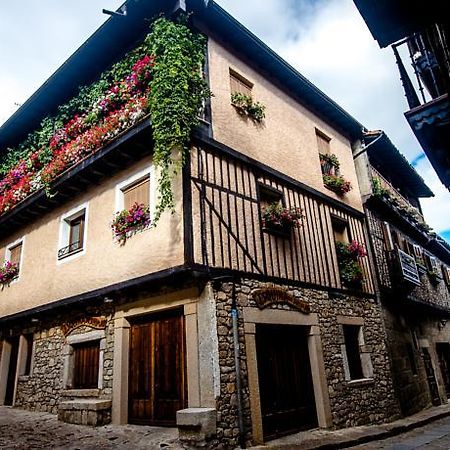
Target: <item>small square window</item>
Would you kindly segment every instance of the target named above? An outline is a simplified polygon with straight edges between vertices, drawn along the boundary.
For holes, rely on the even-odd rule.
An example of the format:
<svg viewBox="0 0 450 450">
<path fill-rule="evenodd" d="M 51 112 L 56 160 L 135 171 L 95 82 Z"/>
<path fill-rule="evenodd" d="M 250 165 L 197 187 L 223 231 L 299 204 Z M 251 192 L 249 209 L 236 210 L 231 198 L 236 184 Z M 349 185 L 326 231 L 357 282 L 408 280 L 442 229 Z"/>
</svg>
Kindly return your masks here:
<svg viewBox="0 0 450 450">
<path fill-rule="evenodd" d="M 62 217 L 60 229 L 60 248 L 58 252 L 58 259 L 60 260 L 81 252 L 85 249 L 86 231 L 86 214 L 87 208 L 83 207 Z"/>
<path fill-rule="evenodd" d="M 100 341 L 96 340 L 97 341 L 90 341 L 72 345 L 74 354 L 73 357 L 74 364 L 73 373 L 73 388 L 78 389 L 96 389 L 98 386 L 99 364 L 100 348 Z"/>
<path fill-rule="evenodd" d="M 17 242 L 7 247 L 6 256 L 6 260 L 7 260 L 13 264 L 16 264 L 20 272 L 20 267 L 22 256 L 23 246 L 23 242 L 22 240 L 19 242 Z M 16 276 L 15 279 L 17 279 L 19 275 L 19 271 Z"/>
<path fill-rule="evenodd" d="M 259 195 L 259 199 L 261 210 L 263 210 L 270 205 L 276 204 L 280 206 L 284 206 L 284 202 L 283 193 L 275 188 L 262 184 L 258 184 Z"/>
<path fill-rule="evenodd" d="M 234 71 L 235 70 L 230 69 L 230 86 L 231 94 L 239 93 L 251 97 L 252 93 L 253 84 L 248 80 L 241 75 Z"/>
<path fill-rule="evenodd" d="M 332 216 L 331 219 L 332 226 L 334 237 L 334 241 L 336 242 L 349 243 L 350 241 L 349 231 L 348 224 L 346 221 L 335 216 Z"/>
</svg>

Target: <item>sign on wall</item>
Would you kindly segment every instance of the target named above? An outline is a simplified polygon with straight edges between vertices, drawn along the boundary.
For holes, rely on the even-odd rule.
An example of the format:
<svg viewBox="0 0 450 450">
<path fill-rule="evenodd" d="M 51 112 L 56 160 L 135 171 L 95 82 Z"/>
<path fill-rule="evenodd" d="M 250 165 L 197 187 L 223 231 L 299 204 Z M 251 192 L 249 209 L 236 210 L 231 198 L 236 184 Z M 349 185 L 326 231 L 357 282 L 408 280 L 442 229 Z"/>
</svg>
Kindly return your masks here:
<svg viewBox="0 0 450 450">
<path fill-rule="evenodd" d="M 404 280 L 417 285 L 420 285 L 421 283 L 415 259 L 411 256 L 399 249 L 398 251 L 399 259 L 400 266 L 402 274 Z"/>
<path fill-rule="evenodd" d="M 258 308 L 263 309 L 273 305 L 277 305 L 281 304 L 288 305 L 297 310 L 305 314 L 310 314 L 310 305 L 305 301 L 295 297 L 284 288 L 273 285 L 269 285 L 264 287 L 257 289 L 252 292 L 252 296 Z"/>
</svg>

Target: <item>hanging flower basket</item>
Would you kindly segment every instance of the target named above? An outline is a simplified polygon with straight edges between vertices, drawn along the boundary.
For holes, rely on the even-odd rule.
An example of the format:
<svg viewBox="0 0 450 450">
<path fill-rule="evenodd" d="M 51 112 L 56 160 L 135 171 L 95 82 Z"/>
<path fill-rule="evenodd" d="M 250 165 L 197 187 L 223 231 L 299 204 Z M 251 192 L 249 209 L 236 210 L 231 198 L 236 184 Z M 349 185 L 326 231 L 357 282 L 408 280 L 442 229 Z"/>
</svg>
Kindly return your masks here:
<svg viewBox="0 0 450 450">
<path fill-rule="evenodd" d="M 343 176 L 339 175 L 327 174 L 323 174 L 323 181 L 326 187 L 339 195 L 342 195 L 347 193 L 352 189 L 351 182 L 344 179 Z"/>
<path fill-rule="evenodd" d="M 3 267 L 0 267 L 0 283 L 2 286 L 2 290 L 5 286 L 9 286 L 10 283 L 18 276 L 19 272 L 19 268 L 18 264 L 14 263 L 12 263 L 9 261 L 5 261 Z"/>
<path fill-rule="evenodd" d="M 284 208 L 280 203 L 275 202 L 262 209 L 262 219 L 263 229 L 266 231 L 288 237 L 293 228 L 297 228 L 303 225 L 303 221 L 305 217 L 301 208 Z"/>
<path fill-rule="evenodd" d="M 135 203 L 129 210 L 125 209 L 117 213 L 111 224 L 111 226 L 115 238 L 121 245 L 125 244 L 127 239 L 134 234 L 149 227 L 151 223 L 149 209 L 148 207 L 141 204 Z"/>
<path fill-rule="evenodd" d="M 359 244 L 355 239 L 351 243 L 337 242 L 336 246 L 341 282 L 345 287 L 353 289 L 361 289 L 364 278 L 362 269 L 358 259 L 368 256 L 364 246 L 365 245 Z"/>
</svg>

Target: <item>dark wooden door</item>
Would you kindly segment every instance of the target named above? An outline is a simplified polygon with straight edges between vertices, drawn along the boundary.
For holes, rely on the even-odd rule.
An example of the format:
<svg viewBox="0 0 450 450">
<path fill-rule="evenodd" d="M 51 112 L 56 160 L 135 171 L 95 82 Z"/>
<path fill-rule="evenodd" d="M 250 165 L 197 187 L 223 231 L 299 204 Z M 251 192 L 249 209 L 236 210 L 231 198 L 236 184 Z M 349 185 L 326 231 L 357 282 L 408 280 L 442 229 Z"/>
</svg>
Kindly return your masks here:
<svg viewBox="0 0 450 450">
<path fill-rule="evenodd" d="M 19 341 L 19 336 L 7 341 L 11 344 L 11 347 L 9 363 L 6 388 L 4 404 L 9 406 L 13 405 L 14 399 L 14 394 L 15 382 L 17 370 L 18 355 Z"/>
<path fill-rule="evenodd" d="M 186 378 L 184 317 L 181 310 L 178 310 L 150 316 L 131 324 L 130 332 L 129 399 L 129 422 L 139 424 L 175 426 L 176 422 L 176 411 L 186 407 Z"/>
<path fill-rule="evenodd" d="M 450 345 L 447 343 L 436 343 L 436 350 L 439 362 L 441 372 L 446 392 L 448 399 L 450 396 Z"/>
<path fill-rule="evenodd" d="M 310 364 L 307 339 L 308 327 L 280 325 L 257 325 L 256 332 L 256 342 L 260 397 L 264 437 L 269 439 L 300 430 L 313 428 L 317 426 L 317 419 Z"/>
<path fill-rule="evenodd" d="M 430 394 L 433 405 L 440 405 L 440 399 L 438 389 L 431 358 L 430 354 L 427 348 L 422 348 L 423 359 L 426 373 L 427 377 L 428 387 L 429 385 Z"/>
</svg>

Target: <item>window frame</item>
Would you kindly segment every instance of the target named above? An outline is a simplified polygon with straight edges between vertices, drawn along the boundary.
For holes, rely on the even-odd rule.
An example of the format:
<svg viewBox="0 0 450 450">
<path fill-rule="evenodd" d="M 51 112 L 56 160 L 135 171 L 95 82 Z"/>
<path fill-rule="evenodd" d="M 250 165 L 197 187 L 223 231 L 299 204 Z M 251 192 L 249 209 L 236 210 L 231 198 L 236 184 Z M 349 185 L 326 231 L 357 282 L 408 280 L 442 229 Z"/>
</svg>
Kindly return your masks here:
<svg viewBox="0 0 450 450">
<path fill-rule="evenodd" d="M 155 169 L 153 165 L 150 165 L 128 177 L 124 179 L 115 186 L 115 213 L 121 212 L 124 208 L 124 194 L 123 190 L 137 183 L 147 177 L 149 177 L 149 205 L 150 219 L 153 221 L 155 214 L 155 210 L 157 199 Z"/>
<path fill-rule="evenodd" d="M 60 216 L 59 236 L 58 241 L 58 246 L 56 254 L 57 264 L 63 264 L 85 255 L 87 250 L 88 236 L 89 206 L 89 202 L 86 202 L 70 210 Z M 75 251 L 65 256 L 61 257 L 58 254 L 60 250 L 70 245 L 71 231 L 70 223 L 84 215 L 82 243 L 82 248 Z"/>
<path fill-rule="evenodd" d="M 253 87 L 254 89 L 254 83 L 253 83 L 234 69 L 230 67 L 229 68 L 229 78 L 230 94 L 232 95 L 236 93 L 238 93 L 252 97 Z M 246 92 L 237 91 L 232 89 L 232 80 L 233 78 L 237 80 L 240 84 L 244 85 L 248 90 L 248 93 Z"/>
<path fill-rule="evenodd" d="M 17 246 L 21 244 L 22 245 L 19 263 L 19 272 L 17 276 L 12 280 L 10 284 L 19 282 L 20 281 L 22 272 L 24 255 L 25 241 L 25 236 L 23 236 L 8 244 L 5 249 L 5 261 L 11 261 L 11 249 L 13 249 Z"/>
</svg>

